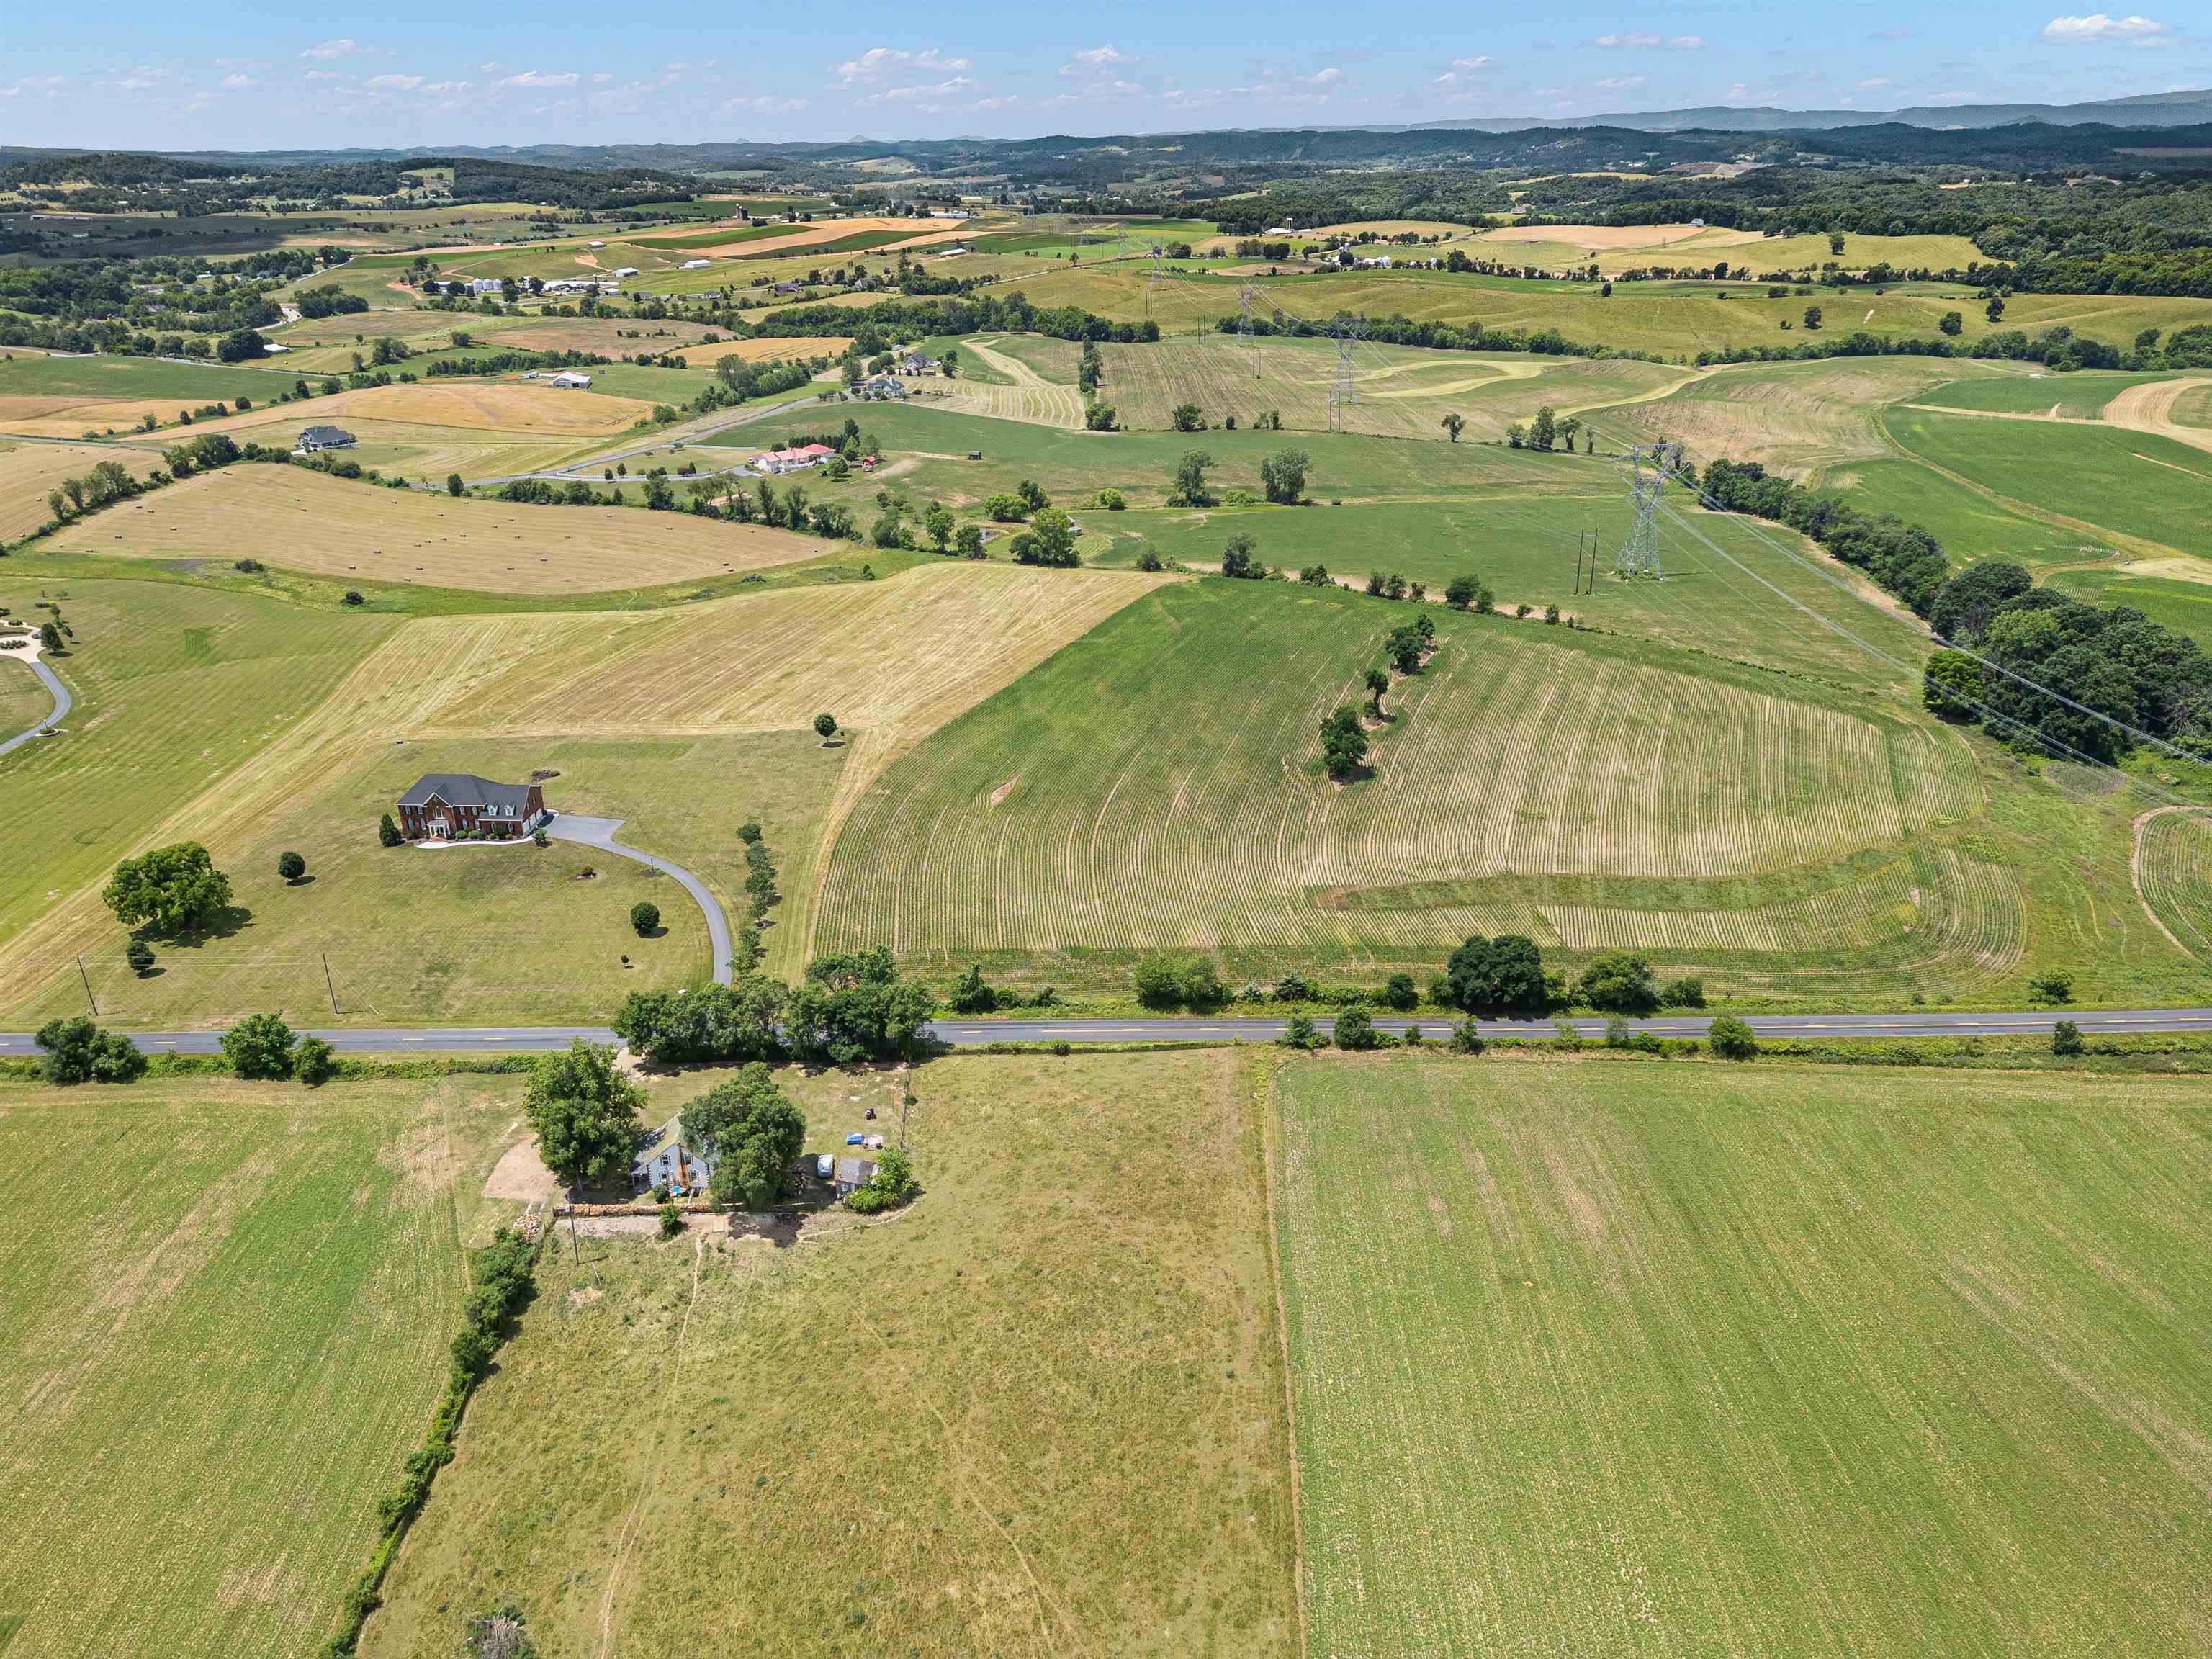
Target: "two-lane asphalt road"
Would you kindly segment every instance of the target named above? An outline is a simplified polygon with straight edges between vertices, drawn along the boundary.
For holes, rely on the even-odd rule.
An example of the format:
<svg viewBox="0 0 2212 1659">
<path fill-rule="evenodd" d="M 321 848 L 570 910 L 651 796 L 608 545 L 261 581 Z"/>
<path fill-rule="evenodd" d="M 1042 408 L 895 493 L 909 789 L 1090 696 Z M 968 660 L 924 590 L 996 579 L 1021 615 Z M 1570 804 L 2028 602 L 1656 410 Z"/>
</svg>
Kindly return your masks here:
<svg viewBox="0 0 2212 1659">
<path fill-rule="evenodd" d="M 1912 1011 L 1905 1013 L 1753 1016 L 1746 1021 L 1759 1036 L 1772 1040 L 1990 1036 L 2047 1034 L 2057 1018 L 2071 1018 L 2085 1035 L 2116 1036 L 2212 1030 L 2212 1007 L 2127 1011 L 2065 1010 L 1988 1013 Z M 953 1048 L 973 1048 L 1000 1042 L 1083 1043 L 1268 1042 L 1282 1035 L 1284 1021 L 1262 1018 L 1126 1018 L 936 1021 L 932 1028 L 939 1039 Z M 576 1036 L 603 1043 L 615 1041 L 612 1031 L 602 1026 L 509 1026 L 438 1028 L 318 1028 L 313 1031 L 347 1054 L 466 1054 L 539 1052 L 562 1048 Z M 210 1054 L 219 1051 L 220 1030 L 131 1033 L 132 1040 L 149 1053 Z M 1703 1037 L 1711 1014 L 1630 1021 L 1632 1029 L 1662 1036 Z M 1485 1036 L 1547 1039 L 1557 1031 L 1553 1022 L 1479 1021 Z M 1442 1018 L 1379 1019 L 1376 1028 L 1395 1035 L 1416 1024 L 1434 1038 L 1443 1036 L 1449 1023 Z M 0 1033 L 0 1056 L 27 1056 L 36 1052 L 30 1033 Z M 1586 1037 L 1602 1037 L 1605 1021 L 1584 1018 L 1570 1022 Z M 1334 1025 L 1328 1016 L 1316 1016 L 1315 1024 L 1324 1031 Z"/>
</svg>

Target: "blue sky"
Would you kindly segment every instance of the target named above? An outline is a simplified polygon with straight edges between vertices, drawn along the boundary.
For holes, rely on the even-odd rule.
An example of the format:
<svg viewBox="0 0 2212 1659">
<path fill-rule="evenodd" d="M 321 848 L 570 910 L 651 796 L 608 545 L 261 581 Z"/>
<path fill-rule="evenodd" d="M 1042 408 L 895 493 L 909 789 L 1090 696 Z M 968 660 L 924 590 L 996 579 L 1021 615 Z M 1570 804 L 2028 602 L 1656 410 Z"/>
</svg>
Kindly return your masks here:
<svg viewBox="0 0 2212 1659">
<path fill-rule="evenodd" d="M 744 9 L 694 1 L 520 8 L 392 0 L 373 9 L 155 5 L 127 0 L 88 16 L 67 7 L 3 0 L 6 9 L 0 67 L 0 143 L 147 149 L 315 149 L 499 143 L 817 139 L 1394 123 L 1480 115 L 1576 115 L 1717 103 L 1856 108 L 2020 100 L 2070 101 L 2212 84 L 2212 25 L 2157 0 L 2154 13 L 2072 13 L 1996 0 L 1876 7 L 1643 5 L 1571 0 L 1503 15 L 1421 3 L 1389 12 L 1315 0 L 1054 8 L 1045 15 L 1000 0 Z"/>
</svg>

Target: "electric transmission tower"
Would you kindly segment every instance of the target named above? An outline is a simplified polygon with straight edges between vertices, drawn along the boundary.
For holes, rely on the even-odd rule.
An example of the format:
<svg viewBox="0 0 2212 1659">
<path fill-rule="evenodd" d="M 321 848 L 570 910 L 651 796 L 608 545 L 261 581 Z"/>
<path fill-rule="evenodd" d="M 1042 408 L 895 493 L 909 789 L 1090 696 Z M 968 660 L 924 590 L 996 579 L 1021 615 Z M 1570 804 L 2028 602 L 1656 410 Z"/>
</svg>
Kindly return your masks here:
<svg viewBox="0 0 2212 1659">
<path fill-rule="evenodd" d="M 1344 431 L 1344 409 L 1357 403 L 1353 350 L 1362 325 L 1347 313 L 1339 312 L 1332 323 L 1330 331 L 1338 346 L 1338 365 L 1328 402 L 1329 430 Z"/>
<path fill-rule="evenodd" d="M 1656 580 L 1662 578 L 1656 514 L 1668 476 L 1680 463 L 1682 453 L 1680 444 L 1655 443 L 1647 449 L 1637 446 L 1630 451 L 1629 492 L 1634 515 L 1629 537 L 1616 554 L 1614 575 L 1625 579 L 1645 575 Z"/>
</svg>

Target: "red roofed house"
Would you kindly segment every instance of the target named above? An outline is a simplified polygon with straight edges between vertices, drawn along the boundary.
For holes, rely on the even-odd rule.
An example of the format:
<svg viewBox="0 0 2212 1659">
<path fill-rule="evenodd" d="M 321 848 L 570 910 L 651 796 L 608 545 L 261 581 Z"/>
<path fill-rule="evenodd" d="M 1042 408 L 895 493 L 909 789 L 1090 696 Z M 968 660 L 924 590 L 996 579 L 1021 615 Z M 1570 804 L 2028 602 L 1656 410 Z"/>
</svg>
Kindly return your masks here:
<svg viewBox="0 0 2212 1659">
<path fill-rule="evenodd" d="M 830 447 L 817 443 L 811 443 L 805 446 L 787 449 L 766 451 L 755 457 L 752 465 L 766 474 L 779 475 L 821 465 L 839 452 Z"/>
</svg>

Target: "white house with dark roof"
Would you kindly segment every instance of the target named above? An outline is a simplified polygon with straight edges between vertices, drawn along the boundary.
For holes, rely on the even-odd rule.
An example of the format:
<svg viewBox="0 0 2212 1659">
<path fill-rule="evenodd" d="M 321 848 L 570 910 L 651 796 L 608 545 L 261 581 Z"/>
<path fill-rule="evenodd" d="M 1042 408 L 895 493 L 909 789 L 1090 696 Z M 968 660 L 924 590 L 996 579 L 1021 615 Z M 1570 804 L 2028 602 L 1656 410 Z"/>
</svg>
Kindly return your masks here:
<svg viewBox="0 0 2212 1659">
<path fill-rule="evenodd" d="M 663 1185 L 694 1194 L 706 1191 L 712 1182 L 714 1160 L 687 1146 L 683 1139 L 680 1114 L 663 1125 L 649 1145 L 639 1152 L 633 1164 L 632 1180 L 634 1193 L 642 1194 Z"/>
<path fill-rule="evenodd" d="M 440 841 L 465 838 L 511 839 L 531 834 L 550 817 L 539 784 L 504 784 L 473 775 L 431 774 L 423 775 L 398 800 L 396 815 L 404 835 L 410 841 Z"/>
<path fill-rule="evenodd" d="M 297 439 L 296 453 L 312 453 L 331 449 L 355 447 L 358 442 L 354 434 L 331 425 L 314 425 L 303 429 Z"/>
</svg>

